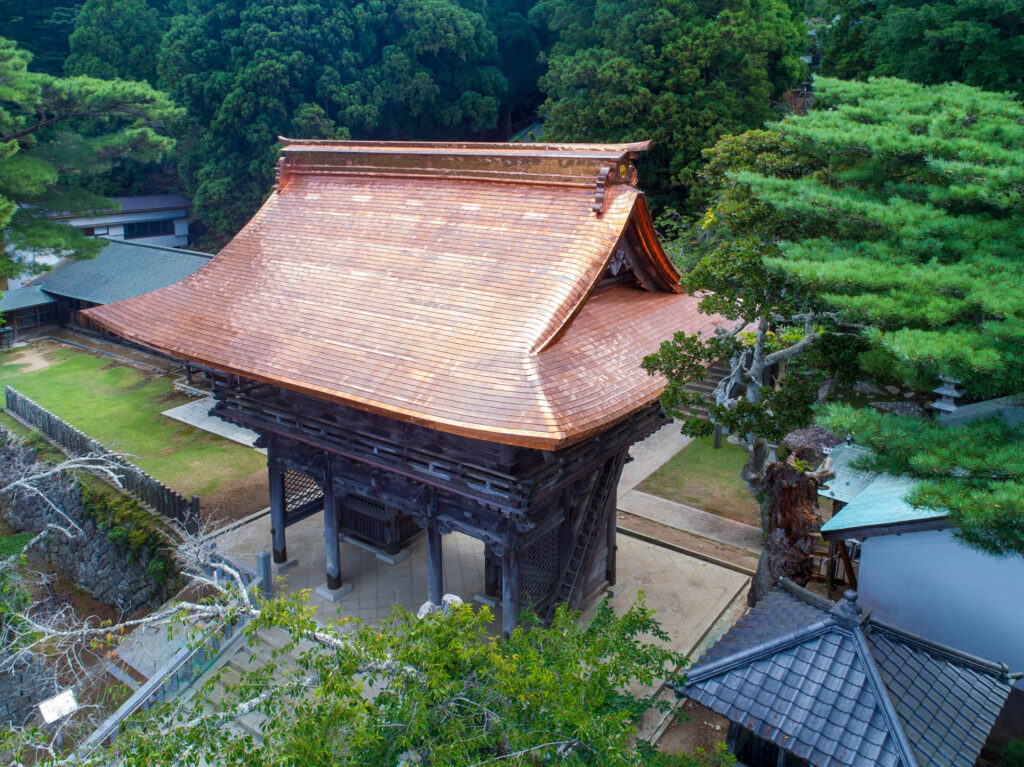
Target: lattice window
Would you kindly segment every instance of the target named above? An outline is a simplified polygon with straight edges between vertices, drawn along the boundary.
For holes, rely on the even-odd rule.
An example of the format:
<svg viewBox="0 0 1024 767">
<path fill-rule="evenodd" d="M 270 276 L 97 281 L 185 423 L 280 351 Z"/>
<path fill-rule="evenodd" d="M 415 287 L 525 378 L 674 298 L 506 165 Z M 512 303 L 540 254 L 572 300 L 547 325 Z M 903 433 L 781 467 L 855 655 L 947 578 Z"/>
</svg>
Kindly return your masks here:
<svg viewBox="0 0 1024 767">
<path fill-rule="evenodd" d="M 323 495 L 320 486 L 311 478 L 304 474 L 289 470 L 284 473 L 284 493 L 286 501 L 286 509 L 290 511 L 305 506 L 310 503 L 322 501 Z"/>
<path fill-rule="evenodd" d="M 520 580 L 522 590 L 535 609 L 540 609 L 552 595 L 558 577 L 559 565 L 559 531 L 556 527 L 520 551 Z"/>
</svg>

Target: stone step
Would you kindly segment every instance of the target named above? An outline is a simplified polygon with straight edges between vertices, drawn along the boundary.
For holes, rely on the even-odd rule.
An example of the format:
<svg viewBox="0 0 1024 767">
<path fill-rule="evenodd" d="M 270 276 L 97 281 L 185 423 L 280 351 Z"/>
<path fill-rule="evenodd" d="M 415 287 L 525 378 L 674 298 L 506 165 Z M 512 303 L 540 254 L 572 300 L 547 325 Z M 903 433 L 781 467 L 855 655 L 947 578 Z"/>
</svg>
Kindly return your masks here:
<svg viewBox="0 0 1024 767">
<path fill-rule="evenodd" d="M 141 686 L 141 682 L 135 679 L 130 672 L 124 669 L 116 659 L 107 664 L 106 671 L 119 682 L 129 687 L 130 689 L 135 690 Z"/>
<path fill-rule="evenodd" d="M 276 627 L 268 627 L 259 629 L 256 633 L 258 639 L 276 649 L 281 649 L 286 646 L 291 642 L 291 636 L 285 631 Z"/>
</svg>

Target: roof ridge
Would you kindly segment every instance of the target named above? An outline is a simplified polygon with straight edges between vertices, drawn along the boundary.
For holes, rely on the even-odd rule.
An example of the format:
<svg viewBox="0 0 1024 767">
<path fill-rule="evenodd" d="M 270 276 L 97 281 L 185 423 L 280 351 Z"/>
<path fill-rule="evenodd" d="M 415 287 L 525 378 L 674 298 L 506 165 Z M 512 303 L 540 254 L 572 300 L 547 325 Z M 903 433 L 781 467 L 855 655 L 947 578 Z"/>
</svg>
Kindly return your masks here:
<svg viewBox="0 0 1024 767">
<path fill-rule="evenodd" d="M 839 630 L 849 632 L 856 644 L 868 677 L 876 689 L 875 694 L 882 712 L 888 723 L 891 732 L 906 767 L 919 767 L 916 755 L 907 737 L 903 722 L 898 713 L 876 662 L 870 646 L 867 642 L 864 630 L 862 625 L 852 626 L 839 626 Z"/>
<path fill-rule="evenodd" d="M 1008 668 L 1005 664 L 993 662 L 938 642 L 933 641 L 885 622 L 870 617 L 867 622 L 867 634 L 877 632 L 887 635 L 892 639 L 915 647 L 920 650 L 937 656 L 980 672 L 996 675 L 1004 681 L 1009 681 L 1011 676 Z"/>
<path fill-rule="evenodd" d="M 826 612 L 831 611 L 836 603 L 809 590 L 798 585 L 791 578 L 780 578 L 779 585 L 790 594 L 800 599 L 811 606 L 821 609 Z"/>
<path fill-rule="evenodd" d="M 839 624 L 832 616 L 826 615 L 820 620 L 743 650 L 739 652 L 708 663 L 702 667 L 699 662 L 687 676 L 685 688 L 689 686 L 771 655 L 777 652 L 797 645 L 828 632 Z"/>
<path fill-rule="evenodd" d="M 133 247 L 138 247 L 156 250 L 159 250 L 190 255 L 200 256 L 208 259 L 212 259 L 216 255 L 214 254 L 191 250 L 186 248 L 179 248 L 171 246 L 157 245 L 149 243 L 133 242 L 121 239 L 96 238 L 99 239 L 108 239 L 108 243 L 116 243 Z M 107 245 L 102 249 L 106 249 Z"/>
</svg>

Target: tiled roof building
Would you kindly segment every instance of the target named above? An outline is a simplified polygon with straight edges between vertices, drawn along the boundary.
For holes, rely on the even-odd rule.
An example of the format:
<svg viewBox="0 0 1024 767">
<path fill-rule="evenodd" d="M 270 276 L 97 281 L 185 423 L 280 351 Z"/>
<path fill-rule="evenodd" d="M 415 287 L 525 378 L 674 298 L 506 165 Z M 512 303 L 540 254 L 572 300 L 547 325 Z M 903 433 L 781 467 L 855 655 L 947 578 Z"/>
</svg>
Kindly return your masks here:
<svg viewBox="0 0 1024 767">
<path fill-rule="evenodd" d="M 854 591 L 836 605 L 785 580 L 729 630 L 690 671 L 681 693 L 731 720 L 729 743 L 741 761 L 753 767 L 765 764 L 809 764 L 818 767 L 880 766 L 889 767 L 972 767 L 1012 687 L 1007 668 L 922 639 L 874 620 L 860 611 Z"/>
<path fill-rule="evenodd" d="M 277 191 L 209 266 L 179 283 L 146 296 L 89 313 L 96 322 L 119 335 L 191 361 L 322 398 L 456 434 L 549 450 L 579 441 L 655 401 L 664 384 L 640 370 L 641 359 L 677 330 L 712 332 L 714 320 L 696 311 L 697 298 L 679 293 L 678 274 L 658 243 L 643 194 L 630 184 L 636 177 L 629 158 L 644 145 L 443 145 L 288 142 L 284 148 Z"/>
</svg>

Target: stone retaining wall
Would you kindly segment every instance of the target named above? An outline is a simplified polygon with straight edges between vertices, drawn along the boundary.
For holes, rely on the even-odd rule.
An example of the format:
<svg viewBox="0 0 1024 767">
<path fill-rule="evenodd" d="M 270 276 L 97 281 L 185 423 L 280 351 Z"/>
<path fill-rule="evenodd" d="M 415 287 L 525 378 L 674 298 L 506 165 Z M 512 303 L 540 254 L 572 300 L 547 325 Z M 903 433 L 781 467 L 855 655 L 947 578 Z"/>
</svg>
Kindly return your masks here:
<svg viewBox="0 0 1024 767">
<path fill-rule="evenodd" d="M 55 676 L 42 662 L 34 658 L 15 662 L 13 670 L 0 671 L 0 726 L 9 724 L 18 727 L 28 724 L 38 712 L 36 707 L 40 701 L 47 699 L 58 692 Z"/>
<path fill-rule="evenodd" d="M 35 549 L 47 556 L 52 566 L 100 601 L 128 612 L 144 606 L 157 607 L 168 597 L 164 585 L 155 581 L 147 572 L 153 555 L 146 549 L 136 552 L 127 551 L 116 545 L 94 519 L 84 514 L 81 491 L 74 477 L 59 475 L 38 482 L 39 489 L 83 530 L 84 534 L 70 538 L 57 531 L 52 531 Z M 0 497 L 0 512 L 9 525 L 19 532 L 38 533 L 50 523 L 67 529 L 68 523 L 39 495 L 20 489 Z M 6 440 L 7 432 L 0 428 L 0 486 L 8 484 L 25 465 L 26 454 L 32 455 L 34 451 Z"/>
</svg>

